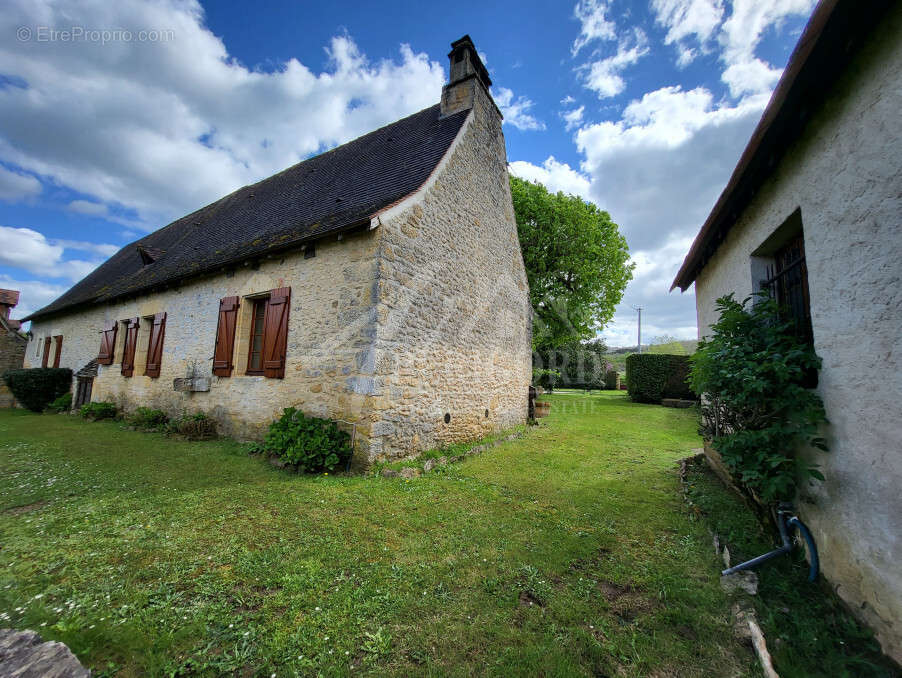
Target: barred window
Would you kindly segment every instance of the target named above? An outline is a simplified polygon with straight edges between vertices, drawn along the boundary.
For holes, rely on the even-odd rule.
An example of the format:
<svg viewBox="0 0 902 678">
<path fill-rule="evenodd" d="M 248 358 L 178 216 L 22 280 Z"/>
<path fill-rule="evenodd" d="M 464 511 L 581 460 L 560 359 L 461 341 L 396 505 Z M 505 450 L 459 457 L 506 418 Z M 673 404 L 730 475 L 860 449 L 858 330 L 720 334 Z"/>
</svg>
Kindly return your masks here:
<svg viewBox="0 0 902 678">
<path fill-rule="evenodd" d="M 767 280 L 762 284 L 777 301 L 783 318 L 792 322 L 798 337 L 808 343 L 813 343 L 813 335 L 810 308 L 807 269 L 805 258 L 804 238 L 801 233 L 773 253 L 773 265 L 767 267 Z"/>
</svg>

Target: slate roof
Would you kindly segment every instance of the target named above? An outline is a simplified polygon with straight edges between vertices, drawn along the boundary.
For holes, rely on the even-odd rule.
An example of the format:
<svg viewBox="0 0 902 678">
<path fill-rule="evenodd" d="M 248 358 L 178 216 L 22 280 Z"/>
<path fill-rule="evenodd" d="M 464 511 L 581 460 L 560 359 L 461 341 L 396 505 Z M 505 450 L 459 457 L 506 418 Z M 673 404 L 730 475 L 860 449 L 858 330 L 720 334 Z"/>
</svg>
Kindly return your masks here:
<svg viewBox="0 0 902 678">
<path fill-rule="evenodd" d="M 189 277 L 293 247 L 367 223 L 373 214 L 416 191 L 429 177 L 453 141 L 467 116 L 468 110 L 441 119 L 438 104 L 298 164 L 253 185 L 249 185 L 126 246 L 56 300 L 24 319 L 28 320 L 91 303 L 99 303 L 142 292 Z"/>
</svg>

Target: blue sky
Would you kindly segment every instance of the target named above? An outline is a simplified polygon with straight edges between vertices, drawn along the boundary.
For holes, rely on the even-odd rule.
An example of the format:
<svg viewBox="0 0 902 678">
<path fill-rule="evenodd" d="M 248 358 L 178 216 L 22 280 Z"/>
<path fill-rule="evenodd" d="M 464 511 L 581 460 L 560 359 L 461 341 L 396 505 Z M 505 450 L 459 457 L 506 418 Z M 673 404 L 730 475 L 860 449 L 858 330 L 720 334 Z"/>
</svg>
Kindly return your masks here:
<svg viewBox="0 0 902 678">
<path fill-rule="evenodd" d="M 7 3 L 0 24 L 0 144 L 0 286 L 23 290 L 17 317 L 48 303 L 122 245 L 243 185 L 436 102 L 447 73 L 448 43 L 468 32 L 483 55 L 494 83 L 493 93 L 504 114 L 510 171 L 593 201 L 609 211 L 627 238 L 638 270 L 612 323 L 601 333 L 612 346 L 635 342 L 635 305 L 643 305 L 643 335 L 695 336 L 694 296 L 667 292 L 677 267 L 724 184 L 763 109 L 813 7 L 812 0 L 681 0 L 558 2 L 356 3 L 270 2 L 262 5 L 233 2 L 59 2 L 24 0 Z"/>
</svg>

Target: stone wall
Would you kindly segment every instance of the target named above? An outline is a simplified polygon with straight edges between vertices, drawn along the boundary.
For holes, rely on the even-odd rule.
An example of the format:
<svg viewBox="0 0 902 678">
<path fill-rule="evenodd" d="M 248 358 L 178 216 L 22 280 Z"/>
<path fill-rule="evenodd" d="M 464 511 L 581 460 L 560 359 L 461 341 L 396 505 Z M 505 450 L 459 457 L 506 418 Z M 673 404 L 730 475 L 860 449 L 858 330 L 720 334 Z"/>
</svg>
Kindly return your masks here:
<svg viewBox="0 0 902 678">
<path fill-rule="evenodd" d="M 801 209 L 808 273 L 815 349 L 824 361 L 817 388 L 825 403 L 830 424 L 826 431 L 831 449 L 829 453 L 808 452 L 826 476 L 826 482 L 806 489 L 800 498 L 800 513 L 812 528 L 820 549 L 823 572 L 857 614 L 876 630 L 885 651 L 902 662 L 902 495 L 902 464 L 898 455 L 902 447 L 902 387 L 899 339 L 902 334 L 902 142 L 900 128 L 902 53 L 902 8 L 896 6 L 832 92 L 827 101 L 751 203 L 696 281 L 699 335 L 703 336 L 716 317 L 715 298 L 733 290 L 739 299 L 753 291 L 752 255 L 797 208 Z"/>
<path fill-rule="evenodd" d="M 408 455 L 445 443 L 469 440 L 525 422 L 530 378 L 531 311 L 509 189 L 500 114 L 480 87 L 476 106 L 447 154 L 421 190 L 374 218 L 371 230 L 316 244 L 316 257 L 307 260 L 301 252 L 262 262 L 256 270 L 246 268 L 183 283 L 182 287 L 33 322 L 26 364 L 40 364 L 40 346 L 44 336 L 64 335 L 60 365 L 76 371 L 98 355 L 101 328 L 110 321 L 168 313 L 160 378 L 143 377 L 150 322 L 141 321 L 133 378 L 120 373 L 125 332 L 119 327 L 114 365 L 100 366 L 91 400 L 111 400 L 126 410 L 145 405 L 176 414 L 201 410 L 217 418 L 222 432 L 241 438 L 257 438 L 283 407 L 294 406 L 314 415 L 350 421 L 358 426 L 357 462 Z M 245 375 L 252 304 L 243 300 L 236 330 L 235 367 L 232 378 L 212 378 L 210 392 L 174 392 L 172 379 L 183 377 L 194 363 L 200 376 L 211 376 L 220 297 L 245 296 L 291 286 L 286 374 L 283 380 Z"/>
<path fill-rule="evenodd" d="M 26 341 L 22 336 L 8 329 L 0 322 L 0 376 L 8 370 L 22 368 L 26 349 Z M 15 406 L 15 399 L 4 382 L 0 378 L 0 407 L 5 408 Z"/>
<path fill-rule="evenodd" d="M 510 193 L 500 115 L 480 83 L 473 79 L 464 84 L 472 89 L 475 104 L 456 141 L 426 186 L 412 198 L 379 216 L 380 245 L 378 333 L 374 358 L 378 390 L 374 398 L 374 453 L 392 457 L 453 442 L 471 440 L 523 423 L 527 417 L 528 389 L 531 379 L 531 308 Z"/>
<path fill-rule="evenodd" d="M 91 396 L 94 401 L 111 400 L 127 410 L 141 405 L 162 409 L 171 415 L 202 410 L 218 419 L 221 432 L 243 438 L 256 438 L 283 407 L 296 406 L 313 415 L 359 421 L 364 399 L 357 385 L 370 377 L 365 359 L 374 335 L 373 288 L 376 266 L 376 233 L 368 232 L 316 244 L 316 257 L 305 259 L 302 251 L 264 262 L 255 270 L 245 267 L 223 275 L 194 280 L 175 289 L 33 322 L 26 364 L 40 365 L 39 346 L 45 335 L 64 335 L 60 366 L 77 370 L 98 355 L 101 328 L 109 321 L 148 316 L 166 311 L 167 317 L 160 378 L 143 377 L 150 322 L 141 321 L 133 378 L 120 375 L 124 332 L 119 328 L 114 365 L 100 366 Z M 220 298 L 236 295 L 241 298 L 285 286 L 292 287 L 285 379 L 245 375 L 252 304 L 243 298 L 237 321 L 233 376 L 226 378 L 213 377 L 210 392 L 185 393 L 173 391 L 173 378 L 184 377 L 194 361 L 202 376 L 211 376 Z"/>
</svg>

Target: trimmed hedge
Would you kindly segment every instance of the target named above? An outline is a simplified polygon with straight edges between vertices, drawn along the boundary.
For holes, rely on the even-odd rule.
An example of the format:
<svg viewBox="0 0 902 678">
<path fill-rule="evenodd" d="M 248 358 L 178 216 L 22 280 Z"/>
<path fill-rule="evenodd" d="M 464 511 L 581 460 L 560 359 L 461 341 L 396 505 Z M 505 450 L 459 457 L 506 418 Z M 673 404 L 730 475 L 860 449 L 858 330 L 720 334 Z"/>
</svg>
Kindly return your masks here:
<svg viewBox="0 0 902 678">
<path fill-rule="evenodd" d="M 626 375 L 629 396 L 634 402 L 659 403 L 664 398 L 695 400 L 696 396 L 691 389 L 687 381 L 690 369 L 690 356 L 662 354 L 632 354 L 626 358 Z"/>
<path fill-rule="evenodd" d="M 3 374 L 3 380 L 16 399 L 23 407 L 36 412 L 42 412 L 50 403 L 71 390 L 72 380 L 72 370 L 65 368 L 32 368 L 10 370 Z"/>
</svg>

